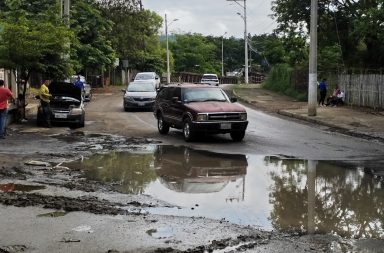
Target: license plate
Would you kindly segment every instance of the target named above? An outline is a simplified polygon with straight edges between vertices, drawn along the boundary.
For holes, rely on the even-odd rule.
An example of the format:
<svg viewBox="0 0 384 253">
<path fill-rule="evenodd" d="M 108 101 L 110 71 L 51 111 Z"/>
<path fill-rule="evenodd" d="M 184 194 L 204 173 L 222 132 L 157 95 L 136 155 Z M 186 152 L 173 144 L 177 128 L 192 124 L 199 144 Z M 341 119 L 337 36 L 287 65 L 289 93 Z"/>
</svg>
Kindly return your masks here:
<svg viewBox="0 0 384 253">
<path fill-rule="evenodd" d="M 63 113 L 55 113 L 55 118 L 58 118 L 63 119 L 67 118 L 67 114 Z"/>
<path fill-rule="evenodd" d="M 140 102 L 139 101 L 138 106 L 145 106 L 145 103 L 144 102 Z"/>
<path fill-rule="evenodd" d="M 221 123 L 220 125 L 220 129 L 231 129 L 231 123 Z"/>
</svg>

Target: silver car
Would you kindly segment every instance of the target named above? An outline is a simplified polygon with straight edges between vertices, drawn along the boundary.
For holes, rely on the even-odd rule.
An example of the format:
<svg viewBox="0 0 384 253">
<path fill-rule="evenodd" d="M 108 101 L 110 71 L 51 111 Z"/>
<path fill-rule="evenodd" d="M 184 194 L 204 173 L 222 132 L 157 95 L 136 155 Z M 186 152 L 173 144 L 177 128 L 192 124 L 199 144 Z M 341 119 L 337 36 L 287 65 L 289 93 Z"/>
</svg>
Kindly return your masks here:
<svg viewBox="0 0 384 253">
<path fill-rule="evenodd" d="M 159 89 L 160 87 L 160 79 L 158 75 L 154 72 L 141 72 L 137 73 L 134 79 L 135 83 L 137 81 L 141 81 L 150 82 L 154 85 L 156 89 Z"/>
<path fill-rule="evenodd" d="M 155 87 L 152 82 L 139 81 L 135 82 L 136 81 L 129 83 L 129 84 L 126 90 L 121 90 L 124 92 L 123 105 L 125 112 L 134 109 L 141 109 L 152 110 L 155 101 L 156 95 L 156 91 Z"/>
</svg>

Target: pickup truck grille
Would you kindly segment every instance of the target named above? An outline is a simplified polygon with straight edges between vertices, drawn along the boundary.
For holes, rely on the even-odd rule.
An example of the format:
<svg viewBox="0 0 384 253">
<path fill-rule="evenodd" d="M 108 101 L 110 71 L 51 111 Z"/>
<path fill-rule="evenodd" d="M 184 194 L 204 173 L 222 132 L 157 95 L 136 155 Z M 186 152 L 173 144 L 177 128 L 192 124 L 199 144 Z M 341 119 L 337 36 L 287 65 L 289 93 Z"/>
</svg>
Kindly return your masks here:
<svg viewBox="0 0 384 253">
<path fill-rule="evenodd" d="M 240 120 L 240 113 L 216 113 L 212 114 L 209 114 L 208 116 L 208 120 L 213 121 L 227 121 Z"/>
</svg>

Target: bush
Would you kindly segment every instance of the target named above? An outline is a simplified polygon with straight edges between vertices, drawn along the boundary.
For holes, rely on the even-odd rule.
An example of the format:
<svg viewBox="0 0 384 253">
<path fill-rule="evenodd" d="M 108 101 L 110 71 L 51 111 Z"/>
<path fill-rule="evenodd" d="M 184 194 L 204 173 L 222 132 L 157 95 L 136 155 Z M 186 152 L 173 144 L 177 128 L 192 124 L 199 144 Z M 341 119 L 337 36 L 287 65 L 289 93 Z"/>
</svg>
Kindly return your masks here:
<svg viewBox="0 0 384 253">
<path fill-rule="evenodd" d="M 292 77 L 294 70 L 293 68 L 286 64 L 280 64 L 273 67 L 269 73 L 266 80 L 262 85 L 263 88 L 270 90 L 289 96 L 293 97 L 301 101 L 305 101 L 307 98 L 307 94 L 296 89 L 296 87 Z"/>
</svg>

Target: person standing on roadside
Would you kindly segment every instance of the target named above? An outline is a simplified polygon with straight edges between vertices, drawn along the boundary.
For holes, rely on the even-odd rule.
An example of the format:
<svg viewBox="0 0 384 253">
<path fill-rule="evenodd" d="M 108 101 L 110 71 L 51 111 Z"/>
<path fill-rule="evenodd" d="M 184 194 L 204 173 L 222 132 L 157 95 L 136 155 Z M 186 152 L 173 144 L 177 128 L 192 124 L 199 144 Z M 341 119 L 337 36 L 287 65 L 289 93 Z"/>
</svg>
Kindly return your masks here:
<svg viewBox="0 0 384 253">
<path fill-rule="evenodd" d="M 81 93 L 84 98 L 84 84 L 81 80 L 81 78 L 79 74 L 77 78 L 77 79 L 74 84 L 74 86 L 81 90 Z"/>
<path fill-rule="evenodd" d="M 320 94 L 319 105 L 320 106 L 324 106 L 324 104 L 326 96 L 327 91 L 326 84 L 326 79 L 322 79 L 322 80 L 319 85 Z"/>
<path fill-rule="evenodd" d="M 15 98 L 11 91 L 7 88 L 4 87 L 4 80 L 0 80 L 0 138 L 3 139 L 5 138 L 5 132 L 7 117 L 8 103 L 8 99 L 11 98 L 14 100 L 15 100 Z"/>
<path fill-rule="evenodd" d="M 51 127 L 50 114 L 51 114 L 50 105 L 50 99 L 52 96 L 49 92 L 49 80 L 45 80 L 43 84 L 41 86 L 39 91 L 39 95 L 42 109 L 44 122 L 45 126 L 49 128 Z"/>
</svg>

